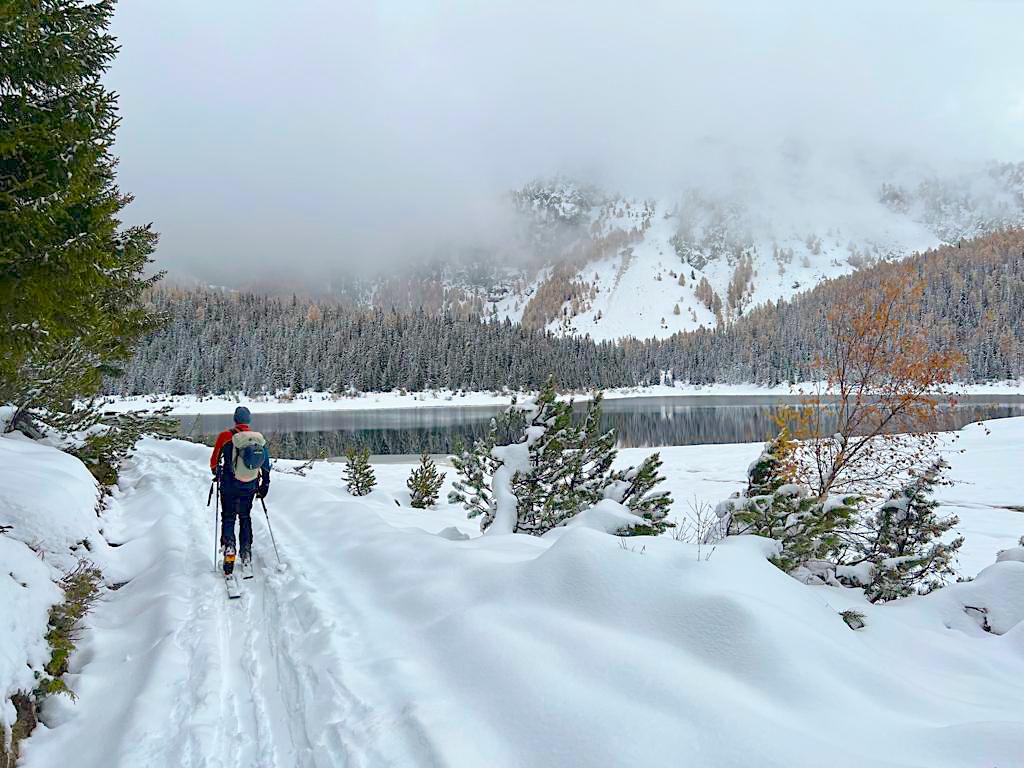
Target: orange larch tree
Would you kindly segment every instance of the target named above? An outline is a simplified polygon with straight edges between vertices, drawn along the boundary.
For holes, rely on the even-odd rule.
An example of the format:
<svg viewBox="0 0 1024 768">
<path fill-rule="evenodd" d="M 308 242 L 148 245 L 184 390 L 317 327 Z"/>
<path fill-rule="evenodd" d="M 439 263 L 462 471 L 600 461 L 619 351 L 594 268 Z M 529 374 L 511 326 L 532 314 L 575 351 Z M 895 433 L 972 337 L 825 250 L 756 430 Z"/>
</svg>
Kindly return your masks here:
<svg viewBox="0 0 1024 768">
<path fill-rule="evenodd" d="M 792 457 L 792 475 L 822 498 L 830 493 L 854 493 L 875 498 L 895 489 L 911 473 L 933 463 L 938 446 L 943 404 L 956 404 L 951 388 L 956 371 L 964 364 L 963 354 L 951 348 L 931 348 L 919 319 L 924 282 L 913 267 L 899 264 L 886 271 L 884 280 L 875 289 L 842 298 L 826 312 L 827 344 L 816 366 L 823 380 L 804 396 L 799 407 L 785 409 L 779 418 L 798 442 Z"/>
</svg>

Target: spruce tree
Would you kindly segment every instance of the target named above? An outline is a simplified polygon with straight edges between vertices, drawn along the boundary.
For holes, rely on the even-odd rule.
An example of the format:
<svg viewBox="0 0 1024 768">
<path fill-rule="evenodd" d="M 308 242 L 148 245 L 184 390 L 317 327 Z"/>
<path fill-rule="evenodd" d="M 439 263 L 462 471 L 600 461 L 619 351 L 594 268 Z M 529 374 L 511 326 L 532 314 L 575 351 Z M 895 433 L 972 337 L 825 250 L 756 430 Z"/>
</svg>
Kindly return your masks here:
<svg viewBox="0 0 1024 768">
<path fill-rule="evenodd" d="M 425 452 L 421 456 L 420 463 L 413 471 L 407 480 L 407 487 L 410 492 L 412 506 L 421 509 L 432 507 L 437 501 L 440 489 L 446 473 L 439 473 L 435 464 L 430 455 Z"/>
<path fill-rule="evenodd" d="M 884 502 L 871 520 L 868 533 L 856 539 L 855 551 L 859 554 L 848 561 L 851 566 L 868 565 L 868 580 L 863 586 L 869 602 L 882 602 L 929 591 L 941 586 L 955 575 L 954 565 L 957 552 L 964 542 L 964 537 L 958 536 L 946 543 L 940 539 L 960 522 L 957 516 L 940 517 L 937 513 L 938 503 L 933 497 L 934 487 L 940 480 L 946 465 L 941 459 L 928 470 L 913 478 Z M 844 569 L 847 583 L 858 584 L 859 568 Z"/>
<path fill-rule="evenodd" d="M 353 496 L 363 496 L 368 494 L 376 484 L 375 475 L 369 461 L 369 448 L 365 447 L 359 450 L 351 447 L 344 452 L 347 461 L 343 476 L 346 482 L 346 488 Z"/>
<path fill-rule="evenodd" d="M 104 376 L 116 372 L 113 364 L 129 355 L 134 342 L 155 327 L 154 318 L 143 306 L 142 293 L 156 278 L 142 277 L 157 238 L 148 226 L 122 228 L 117 214 L 132 200 L 115 185 L 116 158 L 110 153 L 119 121 L 116 96 L 105 88 L 101 80 L 118 50 L 114 38 L 107 32 L 114 10 L 114 0 L 10 0 L 0 12 L 0 200 L 0 392 L 0 401 L 17 405 L 19 414 L 36 410 L 71 412 L 71 400 L 97 393 Z"/>
</svg>

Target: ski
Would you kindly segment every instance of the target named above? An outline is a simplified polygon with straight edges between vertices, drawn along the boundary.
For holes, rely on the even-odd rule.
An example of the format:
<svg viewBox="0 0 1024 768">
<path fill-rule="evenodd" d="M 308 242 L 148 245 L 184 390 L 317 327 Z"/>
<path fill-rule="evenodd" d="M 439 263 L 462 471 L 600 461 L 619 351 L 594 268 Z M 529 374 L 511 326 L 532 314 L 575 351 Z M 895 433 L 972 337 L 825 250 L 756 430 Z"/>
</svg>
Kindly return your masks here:
<svg viewBox="0 0 1024 768">
<path fill-rule="evenodd" d="M 240 568 L 243 580 L 253 579 L 254 575 L 253 565 L 251 560 L 242 560 Z"/>
<path fill-rule="evenodd" d="M 233 574 L 225 574 L 225 583 L 229 600 L 230 599 L 237 599 L 242 596 L 241 589 L 236 578 Z"/>
</svg>

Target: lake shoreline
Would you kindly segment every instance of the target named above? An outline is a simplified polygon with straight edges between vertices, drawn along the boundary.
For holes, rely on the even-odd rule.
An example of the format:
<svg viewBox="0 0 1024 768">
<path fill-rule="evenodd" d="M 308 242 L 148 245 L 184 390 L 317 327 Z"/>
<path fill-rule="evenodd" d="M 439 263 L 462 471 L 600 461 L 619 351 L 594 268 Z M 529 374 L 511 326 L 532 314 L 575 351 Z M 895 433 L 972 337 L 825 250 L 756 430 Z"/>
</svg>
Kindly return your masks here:
<svg viewBox="0 0 1024 768">
<path fill-rule="evenodd" d="M 278 396 L 210 396 L 153 394 L 128 397 L 110 396 L 103 398 L 103 410 L 118 412 L 143 411 L 169 407 L 173 416 L 204 415 L 229 415 L 239 405 L 244 405 L 254 413 L 370 412 L 428 408 L 498 408 L 508 405 L 514 395 L 519 401 L 535 393 L 432 390 L 424 392 L 385 392 L 363 393 L 353 396 L 339 396 L 333 393 L 309 392 L 290 398 Z M 762 387 L 754 385 L 715 384 L 702 386 L 686 385 L 661 385 L 604 390 L 605 401 L 671 398 L 679 404 L 729 404 L 728 399 L 735 399 L 738 404 L 781 404 L 800 401 L 799 386 Z M 1024 381 L 1006 381 L 962 386 L 958 391 L 964 402 L 1024 402 Z M 561 398 L 585 401 L 591 398 L 590 392 L 562 393 Z M 812 385 L 806 383 L 803 388 L 808 391 Z"/>
</svg>

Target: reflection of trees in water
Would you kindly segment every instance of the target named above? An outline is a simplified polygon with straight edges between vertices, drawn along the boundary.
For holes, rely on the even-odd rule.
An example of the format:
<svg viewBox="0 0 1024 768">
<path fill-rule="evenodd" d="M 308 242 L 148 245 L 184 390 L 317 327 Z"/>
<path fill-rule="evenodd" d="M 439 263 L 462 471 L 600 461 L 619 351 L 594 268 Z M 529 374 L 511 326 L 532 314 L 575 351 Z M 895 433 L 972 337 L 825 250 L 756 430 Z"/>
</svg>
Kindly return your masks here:
<svg viewBox="0 0 1024 768">
<path fill-rule="evenodd" d="M 777 432 L 774 406 L 673 406 L 604 413 L 604 427 L 616 429 L 619 447 L 655 447 L 660 446 L 763 441 Z M 273 456 L 291 458 L 312 458 L 322 456 L 341 456 L 348 447 L 367 448 L 374 454 L 451 453 L 459 441 L 466 443 L 485 435 L 489 427 L 489 418 L 476 416 L 452 423 L 449 415 L 445 424 L 404 428 L 366 428 L 311 431 L 265 432 Z M 940 429 L 957 429 L 967 424 L 984 419 L 1024 415 L 1024 405 L 966 404 L 944 411 Z M 211 446 L 216 435 L 202 435 L 201 441 Z"/>
</svg>

